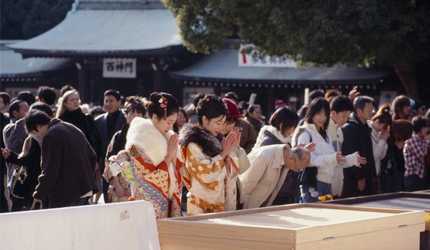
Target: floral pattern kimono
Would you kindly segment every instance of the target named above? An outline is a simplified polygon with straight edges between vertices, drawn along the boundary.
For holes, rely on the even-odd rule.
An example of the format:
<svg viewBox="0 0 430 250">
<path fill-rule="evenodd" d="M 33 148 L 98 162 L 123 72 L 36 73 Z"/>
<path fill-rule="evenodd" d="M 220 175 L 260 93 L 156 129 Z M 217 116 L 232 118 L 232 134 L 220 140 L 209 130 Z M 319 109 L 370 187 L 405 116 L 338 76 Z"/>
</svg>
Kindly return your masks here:
<svg viewBox="0 0 430 250">
<path fill-rule="evenodd" d="M 109 160 L 109 169 L 110 175 L 119 177 L 119 184 L 124 187 L 124 183 L 126 183 L 127 200 L 145 200 L 152 203 L 156 212 L 157 218 L 180 216 L 180 190 L 182 190 L 181 163 L 167 165 L 164 159 L 167 153 L 167 146 L 168 138 L 159 132 L 154 126 L 151 121 L 143 118 L 135 118 L 131 124 L 127 136 L 126 149 L 113 156 Z"/>
<path fill-rule="evenodd" d="M 187 213 L 190 215 L 236 210 L 237 206 L 237 183 L 239 171 L 239 165 L 238 167 L 239 158 L 232 154 L 224 159 L 220 155 L 222 148 L 220 141 L 214 136 L 199 127 L 192 127 L 182 130 L 180 141 L 181 147 L 179 159 L 183 162 L 187 174 L 183 181 L 189 190 L 187 204 Z"/>
</svg>

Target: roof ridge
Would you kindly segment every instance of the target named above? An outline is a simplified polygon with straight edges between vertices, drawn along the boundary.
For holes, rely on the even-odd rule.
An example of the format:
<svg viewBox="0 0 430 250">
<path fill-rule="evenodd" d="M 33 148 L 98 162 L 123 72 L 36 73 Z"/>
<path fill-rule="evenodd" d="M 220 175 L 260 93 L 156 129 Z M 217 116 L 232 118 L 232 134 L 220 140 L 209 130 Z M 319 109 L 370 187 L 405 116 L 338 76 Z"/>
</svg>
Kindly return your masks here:
<svg viewBox="0 0 430 250">
<path fill-rule="evenodd" d="M 153 9 L 165 9 L 165 7 L 160 0 L 75 0 L 74 10 L 132 10 Z"/>
</svg>

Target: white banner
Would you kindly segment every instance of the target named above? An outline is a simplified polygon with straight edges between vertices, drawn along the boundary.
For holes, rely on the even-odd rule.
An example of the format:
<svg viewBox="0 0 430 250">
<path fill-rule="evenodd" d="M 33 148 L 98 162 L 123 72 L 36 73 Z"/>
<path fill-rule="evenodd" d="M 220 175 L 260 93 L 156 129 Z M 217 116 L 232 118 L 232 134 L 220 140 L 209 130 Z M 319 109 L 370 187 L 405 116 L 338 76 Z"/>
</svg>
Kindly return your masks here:
<svg viewBox="0 0 430 250">
<path fill-rule="evenodd" d="M 253 45 L 241 45 L 239 50 L 238 57 L 239 66 L 242 67 L 286 67 L 295 68 L 297 67 L 297 63 L 286 55 L 280 56 L 270 56 L 260 51 Z"/>
<path fill-rule="evenodd" d="M 112 203 L 106 205 L 99 205 L 28 211 L 0 214 L 0 249 L 5 250 L 124 250 L 160 250 L 157 226 L 155 214 L 152 204 L 144 201 Z"/>
<path fill-rule="evenodd" d="M 106 78 L 136 78 L 136 59 L 126 58 L 106 58 L 104 59 L 103 60 L 103 77 Z"/>
</svg>

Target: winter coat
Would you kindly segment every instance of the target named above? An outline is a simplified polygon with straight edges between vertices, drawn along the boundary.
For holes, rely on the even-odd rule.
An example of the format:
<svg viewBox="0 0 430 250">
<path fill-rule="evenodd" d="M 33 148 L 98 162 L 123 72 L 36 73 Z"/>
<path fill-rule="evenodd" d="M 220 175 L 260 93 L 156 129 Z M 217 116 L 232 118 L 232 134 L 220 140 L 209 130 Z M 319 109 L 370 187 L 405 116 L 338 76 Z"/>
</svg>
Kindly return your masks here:
<svg viewBox="0 0 430 250">
<path fill-rule="evenodd" d="M 95 120 L 96 127 L 100 136 L 101 140 L 101 147 L 100 145 L 101 151 L 101 155 L 104 156 L 99 158 L 100 168 L 103 174 L 103 172 L 105 167 L 105 163 L 104 159 L 107 151 L 107 147 L 109 143 L 112 138 L 110 136 L 109 138 L 108 123 L 108 113 L 104 113 L 106 114 L 99 115 Z M 125 117 L 123 113 L 119 110 L 118 116 L 114 125 L 114 134 L 123 128 L 127 122 Z"/>
<path fill-rule="evenodd" d="M 74 111 L 65 111 L 59 118 L 64 121 L 72 124 L 79 128 L 85 135 L 87 139 L 90 143 L 96 153 L 98 158 L 103 157 L 102 153 L 101 144 L 101 138 L 99 133 L 96 127 L 94 119 L 90 116 L 84 114 L 80 108 Z"/>
<path fill-rule="evenodd" d="M 351 196 L 371 194 L 375 192 L 375 188 L 373 184 L 373 181 L 376 176 L 375 162 L 374 159 L 373 144 L 371 136 L 371 128 L 365 123 L 361 123 L 354 113 L 348 122 L 348 123 L 343 126 L 342 130 L 344 138 L 344 141 L 342 145 L 342 154 L 345 155 L 351 154 L 355 152 L 359 152 L 360 156 L 365 157 L 367 161 L 367 164 L 360 167 L 352 167 L 344 169 L 344 177 L 343 196 L 347 197 Z M 366 182 L 364 191 L 358 191 L 358 180 L 365 179 Z"/>
<path fill-rule="evenodd" d="M 82 131 L 73 125 L 54 118 L 50 123 L 47 135 L 44 137 L 41 149 L 42 153 L 42 172 L 39 178 L 39 184 L 36 188 L 35 198 L 43 201 L 48 200 L 49 207 L 65 207 L 78 201 L 84 195 L 91 191 L 97 191 L 96 179 L 95 175 L 96 155 Z"/>
<path fill-rule="evenodd" d="M 271 145 L 269 146 L 261 147 L 252 151 L 248 156 L 252 165 L 244 173 L 239 176 L 240 182 L 240 199 L 244 209 L 253 208 L 257 208 L 263 206 L 271 206 L 283 185 L 289 172 L 287 168 L 284 165 L 284 148 L 290 146 L 286 145 Z"/>
</svg>

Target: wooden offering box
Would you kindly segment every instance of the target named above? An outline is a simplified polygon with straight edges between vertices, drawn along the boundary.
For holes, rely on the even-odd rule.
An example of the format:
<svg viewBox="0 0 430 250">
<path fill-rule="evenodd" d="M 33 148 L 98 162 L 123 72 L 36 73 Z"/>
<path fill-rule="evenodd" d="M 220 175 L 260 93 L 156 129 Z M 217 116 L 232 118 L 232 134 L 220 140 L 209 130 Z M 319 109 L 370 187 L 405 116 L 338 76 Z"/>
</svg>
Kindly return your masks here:
<svg viewBox="0 0 430 250">
<path fill-rule="evenodd" d="M 358 206 L 362 207 L 385 208 L 390 208 L 412 210 L 422 210 L 427 213 L 423 219 L 426 224 L 426 231 L 421 234 L 421 250 L 430 250 L 430 190 L 426 190 L 412 193 L 404 192 L 384 194 L 351 198 L 335 200 L 326 202 L 332 204 L 338 204 Z"/>
<path fill-rule="evenodd" d="M 430 194 L 430 189 L 426 189 L 428 190 L 422 190 L 414 192 L 415 193 L 425 193 Z"/>
<path fill-rule="evenodd" d="M 404 250 L 418 250 L 420 232 L 424 231 L 424 212 L 387 209 L 363 208 L 348 206 L 321 204 L 296 204 L 282 206 L 238 211 L 162 220 L 158 221 L 161 250 L 254 250 L 258 249 L 267 250 L 309 250 L 313 249 L 322 250 L 347 250 L 358 249 L 362 250 L 377 249 Z"/>
</svg>

